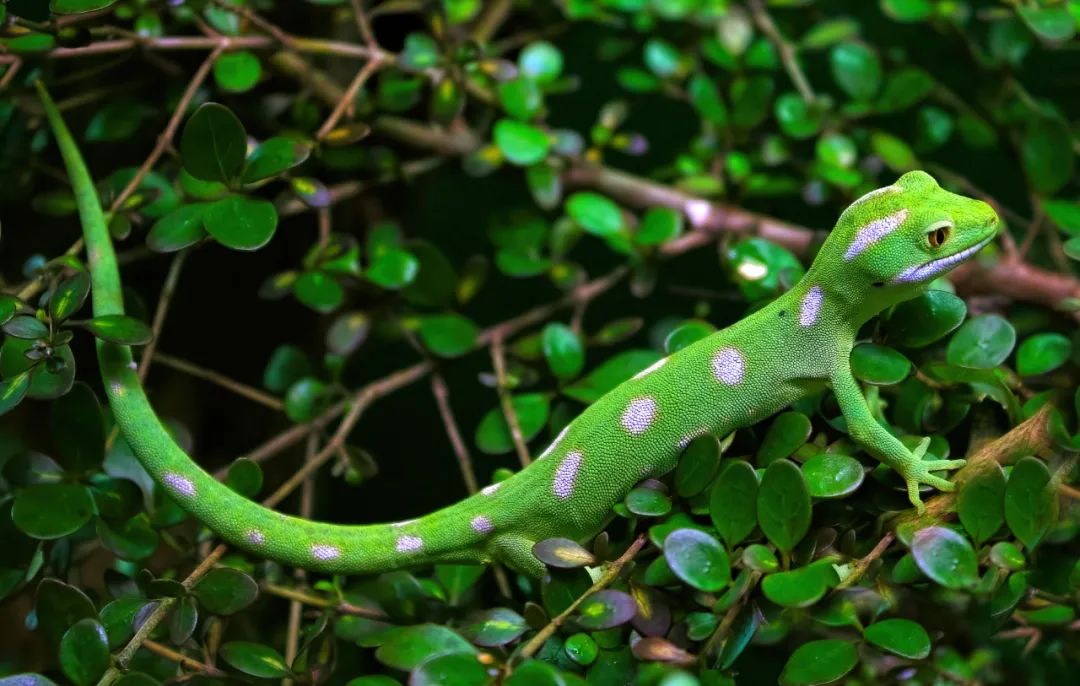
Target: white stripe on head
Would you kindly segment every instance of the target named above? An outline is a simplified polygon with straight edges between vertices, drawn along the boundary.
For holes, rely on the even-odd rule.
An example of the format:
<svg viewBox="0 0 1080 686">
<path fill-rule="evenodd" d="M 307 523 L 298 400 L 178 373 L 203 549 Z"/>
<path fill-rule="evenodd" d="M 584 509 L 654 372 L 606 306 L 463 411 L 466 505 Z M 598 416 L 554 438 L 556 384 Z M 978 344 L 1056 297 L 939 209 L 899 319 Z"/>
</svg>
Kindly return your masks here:
<svg viewBox="0 0 1080 686">
<path fill-rule="evenodd" d="M 858 205 L 868 200 L 878 196 L 894 192 L 898 192 L 902 189 L 895 185 L 890 185 L 870 191 L 858 198 L 849 205 L 849 209 Z"/>
<path fill-rule="evenodd" d="M 906 269 L 893 279 L 893 283 L 916 283 L 926 281 L 952 268 L 972 256 L 988 243 L 993 237 L 992 235 L 975 245 L 953 255 L 937 259 L 927 263 Z"/>
<path fill-rule="evenodd" d="M 845 260 L 850 261 L 859 255 L 876 242 L 900 227 L 906 219 L 909 213 L 907 209 L 901 209 L 895 213 L 879 218 L 860 228 L 845 254 Z"/>
</svg>

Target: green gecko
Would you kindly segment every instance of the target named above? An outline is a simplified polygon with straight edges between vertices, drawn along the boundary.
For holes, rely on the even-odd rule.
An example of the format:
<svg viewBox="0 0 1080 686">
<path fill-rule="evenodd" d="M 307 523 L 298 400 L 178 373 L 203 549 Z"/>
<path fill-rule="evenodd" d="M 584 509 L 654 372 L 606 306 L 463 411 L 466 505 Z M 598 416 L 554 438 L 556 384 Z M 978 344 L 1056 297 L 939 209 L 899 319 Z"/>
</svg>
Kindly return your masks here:
<svg viewBox="0 0 1080 686">
<path fill-rule="evenodd" d="M 612 516 L 612 506 L 643 478 L 659 476 L 673 469 L 682 450 L 696 435 L 722 435 L 762 420 L 801 397 L 831 385 L 853 440 L 904 477 L 911 502 L 921 509 L 920 484 L 951 491 L 954 485 L 931 472 L 959 468 L 964 460 L 923 460 L 929 438 L 912 451 L 874 419 L 848 363 L 859 327 L 882 310 L 925 291 L 931 281 L 977 253 L 997 232 L 998 218 L 988 204 L 945 191 L 927 173 L 912 170 L 891 185 L 865 194 L 844 211 L 805 276 L 794 288 L 742 320 L 659 361 L 604 395 L 570 423 L 532 465 L 462 501 L 415 520 L 388 524 L 353 526 L 317 522 L 281 514 L 245 499 L 201 469 L 168 434 L 144 394 L 129 347 L 97 341 L 101 374 L 115 420 L 143 467 L 184 508 L 227 542 L 261 557 L 320 572 L 348 574 L 372 573 L 437 562 L 502 563 L 529 575 L 541 576 L 545 568 L 531 551 L 535 542 L 555 535 L 583 541 L 597 534 Z M 99 200 L 78 148 L 45 90 L 39 85 L 45 109 L 72 180 L 84 232 L 95 316 L 123 313 L 121 284 L 113 246 Z"/>
</svg>

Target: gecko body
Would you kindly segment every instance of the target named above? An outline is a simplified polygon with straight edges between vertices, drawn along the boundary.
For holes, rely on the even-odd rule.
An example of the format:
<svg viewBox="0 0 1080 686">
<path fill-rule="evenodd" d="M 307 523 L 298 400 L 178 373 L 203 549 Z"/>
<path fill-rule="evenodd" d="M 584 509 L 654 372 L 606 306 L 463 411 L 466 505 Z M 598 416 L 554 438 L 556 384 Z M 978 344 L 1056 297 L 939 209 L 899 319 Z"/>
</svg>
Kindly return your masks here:
<svg viewBox="0 0 1080 686">
<path fill-rule="evenodd" d="M 920 484 L 951 490 L 951 483 L 930 472 L 960 467 L 962 460 L 922 460 L 929 438 L 912 451 L 874 419 L 847 362 L 860 326 L 883 309 L 922 293 L 931 281 L 972 256 L 995 236 L 999 220 L 988 204 L 942 190 L 930 175 L 916 171 L 859 199 L 844 211 L 804 278 L 790 291 L 738 322 L 656 362 L 602 397 L 571 422 L 531 466 L 461 502 L 414 520 L 392 524 L 346 526 L 287 516 L 249 501 L 203 471 L 168 434 L 146 398 L 128 347 L 97 341 L 99 361 L 112 412 L 129 445 L 148 472 L 183 507 L 228 542 L 254 554 L 302 568 L 331 573 L 370 573 L 437 562 L 500 562 L 537 577 L 545 569 L 531 551 L 536 541 L 555 536 L 584 540 L 599 532 L 611 516 L 613 505 L 644 478 L 670 472 L 690 439 L 703 434 L 723 435 L 759 421 L 809 393 L 831 386 L 853 439 L 904 478 L 911 501 L 920 508 Z M 88 171 L 57 110 L 42 87 L 42 100 L 72 180 L 85 236 L 96 316 L 123 313 L 119 273 L 105 218 Z"/>
</svg>

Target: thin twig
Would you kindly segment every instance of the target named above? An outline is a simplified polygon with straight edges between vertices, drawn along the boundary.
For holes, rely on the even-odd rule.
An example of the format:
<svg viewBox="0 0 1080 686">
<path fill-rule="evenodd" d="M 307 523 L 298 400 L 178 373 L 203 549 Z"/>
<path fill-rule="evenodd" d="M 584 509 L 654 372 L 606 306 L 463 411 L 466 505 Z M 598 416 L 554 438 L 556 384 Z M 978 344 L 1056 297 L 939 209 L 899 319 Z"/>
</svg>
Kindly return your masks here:
<svg viewBox="0 0 1080 686">
<path fill-rule="evenodd" d="M 152 326 L 153 335 L 149 343 L 143 348 L 138 371 L 140 382 L 145 382 L 154 355 L 157 347 L 172 298 L 175 292 L 179 277 L 188 254 L 188 250 L 182 250 L 175 255 L 172 261 L 160 294 Z"/>
<path fill-rule="evenodd" d="M 333 130 L 346 111 L 353 108 L 357 94 L 366 81 L 382 66 L 383 62 L 377 58 L 372 58 L 358 72 L 335 106 L 331 113 L 324 122 L 315 135 L 316 140 L 322 140 Z"/>
<path fill-rule="evenodd" d="M 761 0 L 750 0 L 748 4 L 755 22 L 770 41 L 776 48 L 786 71 L 805 102 L 810 103 L 814 102 L 816 97 L 798 61 L 797 53 L 793 45 L 781 33 Z"/>
<path fill-rule="evenodd" d="M 512 0 L 490 0 L 474 24 L 471 34 L 472 39 L 479 43 L 489 42 L 508 17 L 512 6 Z"/>
<path fill-rule="evenodd" d="M 516 662 L 529 658 L 559 629 L 585 599 L 606 587 L 616 579 L 622 570 L 641 550 L 647 542 L 646 534 L 640 534 L 620 557 L 607 565 L 595 583 L 584 594 L 577 598 L 562 612 L 553 618 L 535 635 L 525 644 L 515 657 Z"/>
<path fill-rule="evenodd" d="M 369 20 L 362 6 L 361 0 L 351 0 L 351 5 L 360 37 L 368 47 L 374 51 L 380 50 L 371 28 Z"/>
<path fill-rule="evenodd" d="M 490 341 L 490 353 L 496 377 L 496 388 L 504 417 L 516 451 L 522 467 L 527 467 L 532 461 L 522 433 L 521 426 L 513 406 L 508 386 L 505 362 L 505 355 L 501 334 L 495 334 Z"/>
<path fill-rule="evenodd" d="M 199 88 L 208 76 L 213 65 L 224 50 L 224 44 L 219 44 L 207 57 L 196 71 L 175 108 L 166 128 L 158 137 L 154 147 L 132 178 L 110 205 L 109 212 L 116 212 L 138 188 L 144 179 L 170 145 L 188 108 Z"/>
<path fill-rule="evenodd" d="M 268 583 L 261 586 L 262 590 L 268 594 L 284 598 L 307 605 L 324 609 L 330 609 L 340 614 L 363 617 L 385 621 L 389 619 L 385 614 L 377 610 L 370 609 L 345 602 L 336 602 L 317 596 L 283 586 Z"/>
<path fill-rule="evenodd" d="M 303 606 L 300 601 L 292 599 L 289 606 L 285 652 L 285 660 L 287 664 L 292 664 L 297 655 L 299 645 Z M 301 489 L 301 501 L 298 515 L 305 519 L 311 519 L 313 512 L 314 486 L 314 480 L 310 477 L 304 480 Z M 317 452 L 318 446 L 318 435 L 313 433 L 308 436 L 305 454 L 306 460 L 312 459 Z M 293 576 L 298 584 L 304 584 L 308 578 L 305 570 L 297 568 L 293 572 Z M 284 678 L 281 686 L 291 686 L 294 681 L 290 678 Z"/>
<path fill-rule="evenodd" d="M 284 405 L 281 400 L 259 389 L 232 379 L 217 372 L 203 368 L 188 361 L 159 352 L 154 352 L 153 361 L 215 384 L 232 392 L 276 411 L 283 411 Z"/>
<path fill-rule="evenodd" d="M 474 494 L 478 491 L 478 484 L 468 450 L 463 440 L 458 426 L 449 403 L 449 393 L 444 377 L 440 373 L 434 372 L 431 379 L 431 386 L 444 426 L 453 449 L 469 495 Z"/>
<path fill-rule="evenodd" d="M 846 578 L 841 581 L 834 589 L 836 591 L 842 590 L 853 586 L 859 582 L 869 569 L 873 562 L 880 558 L 896 538 L 894 532 L 888 531 L 867 555 L 856 562 Z"/>
<path fill-rule="evenodd" d="M 180 653 L 173 649 L 152 640 L 147 640 L 142 644 L 146 649 L 187 669 L 193 671 L 213 677 L 226 677 L 226 672 L 212 665 L 201 662 L 195 659 Z"/>
</svg>

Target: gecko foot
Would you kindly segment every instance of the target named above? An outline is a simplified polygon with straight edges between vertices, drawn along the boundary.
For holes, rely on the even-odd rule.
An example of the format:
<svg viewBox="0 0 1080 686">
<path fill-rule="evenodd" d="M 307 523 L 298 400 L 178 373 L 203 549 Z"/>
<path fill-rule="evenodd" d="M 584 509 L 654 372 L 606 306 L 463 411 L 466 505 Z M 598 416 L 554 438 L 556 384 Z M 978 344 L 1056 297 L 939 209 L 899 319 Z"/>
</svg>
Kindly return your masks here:
<svg viewBox="0 0 1080 686">
<path fill-rule="evenodd" d="M 895 467 L 906 482 L 909 499 L 920 514 L 924 512 L 926 508 L 920 497 L 920 486 L 925 484 L 944 492 L 950 492 L 955 490 L 955 484 L 931 472 L 959 469 L 964 466 L 966 460 L 922 460 L 930 443 L 930 438 L 926 437 L 912 452 L 911 457 Z"/>
</svg>

